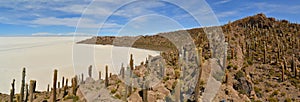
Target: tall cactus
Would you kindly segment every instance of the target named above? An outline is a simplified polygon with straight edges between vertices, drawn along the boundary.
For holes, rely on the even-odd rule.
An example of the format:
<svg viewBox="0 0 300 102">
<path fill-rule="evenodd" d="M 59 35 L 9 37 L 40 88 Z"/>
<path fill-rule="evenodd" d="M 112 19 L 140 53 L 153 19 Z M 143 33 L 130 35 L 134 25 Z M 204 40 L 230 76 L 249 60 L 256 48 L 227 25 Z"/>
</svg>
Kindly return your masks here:
<svg viewBox="0 0 300 102">
<path fill-rule="evenodd" d="M 47 86 L 47 93 L 49 93 L 50 87 L 49 83 Z"/>
<path fill-rule="evenodd" d="M 76 95 L 77 87 L 78 86 L 77 83 L 77 77 L 76 75 L 73 79 L 72 77 L 72 94 L 75 95 Z"/>
<path fill-rule="evenodd" d="M 26 84 L 25 87 L 26 90 L 25 95 L 25 100 L 23 101 L 27 102 L 28 100 L 29 91 L 28 88 L 28 84 Z"/>
<path fill-rule="evenodd" d="M 85 82 L 84 81 L 84 74 L 82 72 L 81 77 L 81 83 Z"/>
<path fill-rule="evenodd" d="M 132 71 L 134 68 L 133 63 L 134 65 L 133 55 L 131 53 L 130 58 L 130 67 Z"/>
<path fill-rule="evenodd" d="M 294 58 L 295 56 L 293 53 L 292 62 L 292 66 L 294 74 L 294 77 L 297 77 L 297 66 Z"/>
<path fill-rule="evenodd" d="M 200 47 L 198 48 L 196 48 L 198 55 L 199 70 L 198 80 L 197 81 L 195 89 L 195 101 L 198 102 L 198 98 L 200 93 L 200 89 L 201 85 L 200 87 L 201 82 L 202 68 L 203 70 L 202 65 L 202 48 Z"/>
<path fill-rule="evenodd" d="M 11 84 L 12 88 L 10 92 L 10 98 L 9 102 L 13 102 L 14 95 L 15 91 L 15 79 L 13 79 L 13 82 Z"/>
<path fill-rule="evenodd" d="M 22 77 L 21 87 L 20 94 L 20 99 L 18 99 L 22 102 L 23 102 L 24 97 L 24 93 L 25 81 L 26 68 L 23 68 Z"/>
<path fill-rule="evenodd" d="M 108 77 L 108 66 L 106 64 L 105 71 L 105 86 L 108 87 L 108 82 L 109 84 Z"/>
<path fill-rule="evenodd" d="M 60 87 L 60 82 L 58 82 L 58 93 L 59 95 L 61 90 Z"/>
<path fill-rule="evenodd" d="M 231 48 L 231 59 L 234 59 L 234 48 Z"/>
<path fill-rule="evenodd" d="M 146 79 L 144 77 L 143 81 L 144 79 L 143 88 L 145 89 L 142 90 L 143 94 L 143 102 L 148 102 L 148 98 L 147 97 L 148 93 L 148 89 L 149 85 L 148 87 L 149 82 L 144 80 Z"/>
<path fill-rule="evenodd" d="M 284 65 L 285 64 L 281 63 L 281 75 L 282 73 L 281 78 L 282 83 L 284 80 L 284 72 L 285 70 Z"/>
<path fill-rule="evenodd" d="M 284 69 L 287 70 L 287 62 L 285 57 L 283 57 L 283 59 Z"/>
<path fill-rule="evenodd" d="M 225 70 L 225 74 L 226 72 L 225 77 L 225 84 L 228 85 L 229 75 L 229 74 L 228 70 Z"/>
<path fill-rule="evenodd" d="M 54 71 L 53 82 L 53 86 L 52 99 L 54 102 L 56 101 L 56 91 L 57 77 L 57 72 L 58 72 L 56 68 Z"/>
<path fill-rule="evenodd" d="M 64 88 L 64 80 L 65 80 L 63 75 L 62 79 L 62 83 L 61 81 L 62 85 L 62 88 Z"/>
<path fill-rule="evenodd" d="M 101 80 L 101 71 L 99 71 L 99 80 Z"/>
<path fill-rule="evenodd" d="M 267 49 L 267 45 L 265 41 L 264 42 L 264 60 L 263 61 L 265 65 L 266 63 L 266 57 Z"/>
<path fill-rule="evenodd" d="M 294 64 L 295 66 L 294 58 L 294 54 L 292 54 L 291 69 L 293 73 L 294 72 L 295 72 L 294 68 L 295 70 L 294 66 L 295 68 Z"/>
<path fill-rule="evenodd" d="M 92 77 L 92 65 L 90 65 L 88 69 L 89 78 L 90 77 Z"/>
<path fill-rule="evenodd" d="M 30 87 L 29 94 L 30 92 L 29 101 L 32 102 L 33 102 L 34 98 L 34 81 L 32 80 L 30 80 L 30 84 L 29 89 Z M 49 83 L 48 86 L 47 90 L 49 93 Z"/>
<path fill-rule="evenodd" d="M 68 79 L 66 77 L 66 83 L 64 87 L 63 88 L 63 98 L 66 94 L 67 95 L 68 82 Z"/>
<path fill-rule="evenodd" d="M 123 65 L 123 64 L 122 62 L 121 69 L 120 73 L 122 78 L 123 80 L 125 77 L 125 69 Z"/>
</svg>

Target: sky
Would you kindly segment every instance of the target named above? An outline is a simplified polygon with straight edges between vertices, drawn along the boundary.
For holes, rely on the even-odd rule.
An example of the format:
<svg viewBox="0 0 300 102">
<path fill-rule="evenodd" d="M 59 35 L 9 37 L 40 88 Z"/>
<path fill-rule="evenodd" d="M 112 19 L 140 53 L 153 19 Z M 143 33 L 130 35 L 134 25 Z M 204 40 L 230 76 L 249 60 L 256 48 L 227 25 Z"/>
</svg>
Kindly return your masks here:
<svg viewBox="0 0 300 102">
<path fill-rule="evenodd" d="M 278 19 L 285 19 L 295 23 L 300 22 L 300 1 L 296 0 L 292 1 L 274 0 L 191 0 L 183 2 L 181 0 L 168 0 L 162 1 L 140 0 L 136 1 L 124 0 L 0 0 L 0 36 L 11 36 L 64 35 L 71 35 L 75 34 L 80 35 L 111 35 L 115 36 L 126 35 L 141 35 L 154 34 L 162 32 L 166 32 L 183 29 L 198 28 L 198 27 L 220 25 L 225 24 L 229 21 L 237 20 L 247 16 L 251 16 L 259 13 L 263 13 L 270 17 L 274 17 Z"/>
</svg>

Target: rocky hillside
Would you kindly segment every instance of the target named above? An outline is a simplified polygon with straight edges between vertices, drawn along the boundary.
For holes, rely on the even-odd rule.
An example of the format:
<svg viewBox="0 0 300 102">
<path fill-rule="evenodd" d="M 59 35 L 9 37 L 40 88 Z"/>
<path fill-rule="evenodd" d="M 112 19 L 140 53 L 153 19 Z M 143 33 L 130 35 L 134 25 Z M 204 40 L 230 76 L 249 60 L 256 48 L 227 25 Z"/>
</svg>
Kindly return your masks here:
<svg viewBox="0 0 300 102">
<path fill-rule="evenodd" d="M 258 14 L 256 15 L 247 17 L 221 26 L 225 37 L 225 41 L 229 44 L 227 53 L 226 72 L 227 82 L 223 83 L 220 91 L 215 98 L 216 101 L 225 100 L 229 100 L 239 101 L 241 100 L 248 101 L 300 101 L 300 77 L 299 73 L 300 49 L 300 24 L 291 23 L 286 20 L 278 20 L 271 17 L 267 17 L 263 14 Z M 147 49 L 165 51 L 177 51 L 176 47 L 167 38 L 162 37 L 167 35 L 167 36 L 182 32 L 183 31 L 174 31 L 176 32 L 161 33 L 156 35 L 150 36 L 126 37 L 95 37 L 80 42 L 78 43 L 101 44 L 111 44 L 119 46 L 128 46 Z M 203 54 L 206 61 L 208 61 L 211 57 L 208 40 L 203 28 L 196 28 L 194 29 L 186 30 L 191 36 L 196 46 L 203 48 Z M 129 39 L 135 39 L 134 41 L 126 44 L 118 43 L 119 42 L 125 42 Z M 115 42 L 114 39 L 120 39 Z"/>
</svg>

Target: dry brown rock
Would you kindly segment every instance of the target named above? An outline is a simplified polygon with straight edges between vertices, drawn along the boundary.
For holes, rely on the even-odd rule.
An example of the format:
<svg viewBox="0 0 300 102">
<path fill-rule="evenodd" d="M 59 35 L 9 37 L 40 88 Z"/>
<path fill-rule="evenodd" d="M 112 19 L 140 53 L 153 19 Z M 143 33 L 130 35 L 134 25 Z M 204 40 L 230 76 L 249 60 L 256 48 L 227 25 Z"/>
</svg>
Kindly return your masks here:
<svg viewBox="0 0 300 102">
<path fill-rule="evenodd" d="M 170 94 L 170 92 L 165 86 L 163 83 L 161 83 L 153 87 L 153 90 L 157 92 L 159 99 L 162 99 L 166 96 Z"/>
<path fill-rule="evenodd" d="M 174 79 L 170 79 L 172 80 L 167 80 L 165 84 L 167 85 L 165 85 L 168 89 L 172 90 L 173 89 L 173 85 L 174 85 L 176 80 Z"/>
<path fill-rule="evenodd" d="M 155 92 L 151 91 L 148 91 L 147 98 L 148 98 L 147 101 L 150 102 L 156 102 L 157 97 Z"/>
<path fill-rule="evenodd" d="M 136 66 L 136 69 L 134 70 L 134 74 L 138 76 L 139 77 L 144 77 L 145 75 L 146 70 L 145 66 L 141 65 L 142 66 Z"/>
<path fill-rule="evenodd" d="M 166 71 L 166 75 L 172 77 L 172 78 L 175 77 L 175 70 L 173 68 L 169 67 L 167 67 Z"/>
<path fill-rule="evenodd" d="M 135 93 L 132 93 L 128 99 L 128 102 L 142 102 L 142 98 L 139 96 L 138 92 L 133 92 Z"/>
</svg>

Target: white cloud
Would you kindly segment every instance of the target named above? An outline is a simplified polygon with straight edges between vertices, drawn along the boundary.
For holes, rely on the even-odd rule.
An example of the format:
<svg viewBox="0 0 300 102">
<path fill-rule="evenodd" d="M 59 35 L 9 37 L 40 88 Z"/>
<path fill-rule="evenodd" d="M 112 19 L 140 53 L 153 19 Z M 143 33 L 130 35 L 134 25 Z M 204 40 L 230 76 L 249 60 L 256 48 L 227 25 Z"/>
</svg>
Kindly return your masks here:
<svg viewBox="0 0 300 102">
<path fill-rule="evenodd" d="M 37 36 L 76 36 L 74 35 L 79 36 L 92 36 L 92 35 L 88 33 L 78 32 L 74 33 L 76 32 L 59 33 L 55 33 L 45 32 L 37 32 L 39 33 L 34 33 L 30 35 Z"/>
<path fill-rule="evenodd" d="M 39 25 L 62 25 L 72 27 L 76 26 L 79 19 L 79 18 L 76 17 L 72 18 L 58 18 L 52 17 L 48 17 L 46 18 L 39 18 L 35 20 L 32 21 L 32 24 Z"/>
<path fill-rule="evenodd" d="M 218 18 L 228 17 L 231 16 L 235 15 L 239 13 L 237 10 L 232 10 L 234 11 L 229 11 L 221 12 L 216 14 Z"/>
<path fill-rule="evenodd" d="M 104 25 L 101 23 L 96 23 L 98 22 L 92 19 L 76 17 L 70 18 L 58 18 L 52 17 L 48 17 L 46 18 L 40 18 L 32 21 L 31 24 L 35 25 L 50 26 L 60 25 L 61 26 L 75 27 L 82 28 L 100 28 L 98 27 L 107 28 L 113 28 L 120 27 L 121 25 L 114 23 L 105 23 Z M 78 27 L 77 25 L 78 22 Z M 79 20 L 80 18 L 80 22 Z"/>
<path fill-rule="evenodd" d="M 214 5 L 218 5 L 227 3 L 231 1 L 232 0 L 221 0 L 219 1 L 214 3 Z"/>
</svg>

